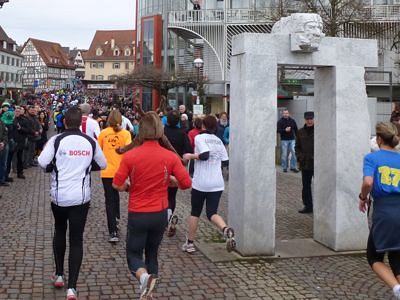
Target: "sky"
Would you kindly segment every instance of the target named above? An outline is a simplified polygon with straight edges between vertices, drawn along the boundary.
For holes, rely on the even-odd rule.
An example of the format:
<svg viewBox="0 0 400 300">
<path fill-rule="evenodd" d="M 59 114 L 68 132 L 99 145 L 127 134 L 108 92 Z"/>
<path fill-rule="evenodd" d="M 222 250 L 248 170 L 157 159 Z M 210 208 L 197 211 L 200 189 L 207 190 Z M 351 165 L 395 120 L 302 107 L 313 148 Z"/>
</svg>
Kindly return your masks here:
<svg viewBox="0 0 400 300">
<path fill-rule="evenodd" d="M 9 0 L 0 11 L 0 24 L 9 37 L 15 40 L 18 45 L 22 45 L 30 37 L 59 43 L 63 46 L 67 46 L 71 48 L 88 49 L 92 40 L 96 30 L 104 30 L 135 29 L 135 12 L 136 4 L 135 0 Z"/>
</svg>

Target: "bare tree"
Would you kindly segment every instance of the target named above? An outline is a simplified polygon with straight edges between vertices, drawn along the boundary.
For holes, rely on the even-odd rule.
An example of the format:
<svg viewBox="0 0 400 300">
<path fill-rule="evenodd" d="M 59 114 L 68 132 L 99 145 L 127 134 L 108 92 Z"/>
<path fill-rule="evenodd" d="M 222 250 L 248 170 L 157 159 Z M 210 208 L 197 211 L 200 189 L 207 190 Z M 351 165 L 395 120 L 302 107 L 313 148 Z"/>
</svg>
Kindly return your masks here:
<svg viewBox="0 0 400 300">
<path fill-rule="evenodd" d="M 329 36 L 335 37 L 335 36 L 343 36 L 344 25 L 360 21 L 365 22 L 368 18 L 367 11 L 364 9 L 365 5 L 363 1 L 364 0 L 301 0 L 304 6 L 305 11 L 319 14 L 323 20 L 325 33 Z"/>
<path fill-rule="evenodd" d="M 168 98 L 168 91 L 173 88 L 183 86 L 196 87 L 197 82 L 196 77 L 194 73 L 188 72 L 172 73 L 174 72 L 166 72 L 161 69 L 157 68 L 152 65 L 145 65 L 136 67 L 133 72 L 117 77 L 116 80 L 117 85 L 122 86 L 134 86 L 151 88 L 157 90 L 161 96 Z"/>
</svg>

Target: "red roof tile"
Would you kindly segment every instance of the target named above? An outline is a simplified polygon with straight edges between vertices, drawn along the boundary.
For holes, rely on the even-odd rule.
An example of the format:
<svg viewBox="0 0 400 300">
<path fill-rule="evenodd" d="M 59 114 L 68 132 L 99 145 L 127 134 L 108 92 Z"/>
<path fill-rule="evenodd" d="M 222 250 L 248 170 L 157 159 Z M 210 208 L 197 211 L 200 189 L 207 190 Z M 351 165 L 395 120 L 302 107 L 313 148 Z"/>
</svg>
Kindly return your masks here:
<svg viewBox="0 0 400 300">
<path fill-rule="evenodd" d="M 134 60 L 134 51 L 136 35 L 136 30 L 114 30 L 106 31 L 98 30 L 96 32 L 89 49 L 87 53 L 84 54 L 84 59 L 87 60 Z M 117 46 L 120 51 L 120 56 L 115 56 L 113 51 Z M 125 51 L 128 47 L 131 51 L 129 56 L 125 56 Z M 96 55 L 97 48 L 101 48 L 102 52 L 100 56 Z M 114 46 L 116 47 L 112 48 L 112 40 L 114 40 Z"/>
<path fill-rule="evenodd" d="M 41 57 L 47 66 L 50 67 L 70 69 L 75 69 L 73 62 L 69 64 L 68 57 L 63 50 L 60 44 L 52 42 L 29 38 L 26 44 L 30 40 L 33 44 Z"/>
</svg>

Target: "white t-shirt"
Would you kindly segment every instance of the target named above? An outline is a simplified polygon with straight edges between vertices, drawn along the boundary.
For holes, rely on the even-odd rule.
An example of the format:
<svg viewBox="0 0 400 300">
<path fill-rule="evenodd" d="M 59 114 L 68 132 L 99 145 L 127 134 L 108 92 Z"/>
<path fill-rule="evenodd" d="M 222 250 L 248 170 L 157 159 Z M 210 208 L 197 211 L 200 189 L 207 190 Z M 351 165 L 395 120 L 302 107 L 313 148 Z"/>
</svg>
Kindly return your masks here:
<svg viewBox="0 0 400 300">
<path fill-rule="evenodd" d="M 122 117 L 122 123 L 121 125 L 122 129 L 125 129 L 131 132 L 134 132 L 134 130 L 133 126 L 131 122 L 127 117 L 123 116 Z"/>
<path fill-rule="evenodd" d="M 207 152 L 209 152 L 209 159 L 204 161 L 200 160 L 195 160 L 194 173 L 192 184 L 192 188 L 204 192 L 224 191 L 224 181 L 221 168 L 221 161 L 227 161 L 229 158 L 225 147 L 220 139 L 214 134 L 203 133 L 195 136 L 195 153 L 200 154 Z"/>
<path fill-rule="evenodd" d="M 95 120 L 87 116 L 83 116 L 82 119 L 82 124 L 80 128 L 81 131 L 87 135 L 97 140 L 98 137 L 100 133 L 100 128 L 99 123 Z"/>
</svg>

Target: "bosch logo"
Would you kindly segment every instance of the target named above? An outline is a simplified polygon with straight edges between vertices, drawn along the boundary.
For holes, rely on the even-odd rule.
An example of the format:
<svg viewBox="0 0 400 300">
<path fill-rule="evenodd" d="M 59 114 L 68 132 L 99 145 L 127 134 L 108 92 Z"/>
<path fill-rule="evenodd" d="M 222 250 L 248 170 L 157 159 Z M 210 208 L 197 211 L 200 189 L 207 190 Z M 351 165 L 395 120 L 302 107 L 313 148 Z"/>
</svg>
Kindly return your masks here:
<svg viewBox="0 0 400 300">
<path fill-rule="evenodd" d="M 83 150 L 69 150 L 69 156 L 89 156 L 91 155 L 91 151 Z"/>
</svg>

